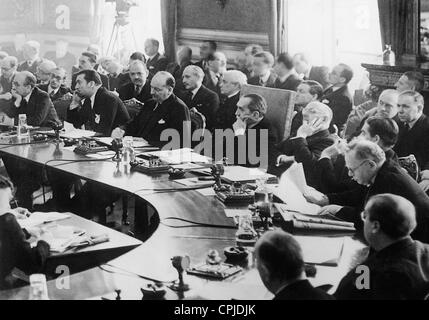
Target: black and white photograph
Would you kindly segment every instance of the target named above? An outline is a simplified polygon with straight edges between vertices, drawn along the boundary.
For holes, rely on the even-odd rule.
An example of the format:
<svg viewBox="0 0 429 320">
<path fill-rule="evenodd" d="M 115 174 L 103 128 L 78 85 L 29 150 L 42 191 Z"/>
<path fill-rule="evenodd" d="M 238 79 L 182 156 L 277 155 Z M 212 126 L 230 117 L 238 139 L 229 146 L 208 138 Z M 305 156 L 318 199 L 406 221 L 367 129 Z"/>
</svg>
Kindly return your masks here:
<svg viewBox="0 0 429 320">
<path fill-rule="evenodd" d="M 217 319 L 264 318 L 271 304 L 333 300 L 352 301 L 429 301 L 429 0 L 0 0 L 0 300 L 113 301 L 140 301 L 166 319 L 210 318 Z"/>
</svg>

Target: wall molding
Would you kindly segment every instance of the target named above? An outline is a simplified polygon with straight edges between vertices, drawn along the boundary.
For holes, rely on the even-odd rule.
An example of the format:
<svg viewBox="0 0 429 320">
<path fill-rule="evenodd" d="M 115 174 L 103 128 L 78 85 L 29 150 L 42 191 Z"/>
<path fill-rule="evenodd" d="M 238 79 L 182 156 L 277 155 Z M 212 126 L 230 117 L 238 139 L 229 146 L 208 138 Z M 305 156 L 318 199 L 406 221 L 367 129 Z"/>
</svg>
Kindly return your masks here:
<svg viewBox="0 0 429 320">
<path fill-rule="evenodd" d="M 264 46 L 269 47 L 269 35 L 266 33 L 258 33 L 246 32 L 234 31 L 216 30 L 192 28 L 183 28 L 178 30 L 178 40 L 179 44 L 193 43 L 200 42 L 208 40 L 213 40 L 220 43 L 222 47 L 228 47 L 231 49 L 237 49 L 241 50 L 248 44 L 255 43 Z"/>
</svg>

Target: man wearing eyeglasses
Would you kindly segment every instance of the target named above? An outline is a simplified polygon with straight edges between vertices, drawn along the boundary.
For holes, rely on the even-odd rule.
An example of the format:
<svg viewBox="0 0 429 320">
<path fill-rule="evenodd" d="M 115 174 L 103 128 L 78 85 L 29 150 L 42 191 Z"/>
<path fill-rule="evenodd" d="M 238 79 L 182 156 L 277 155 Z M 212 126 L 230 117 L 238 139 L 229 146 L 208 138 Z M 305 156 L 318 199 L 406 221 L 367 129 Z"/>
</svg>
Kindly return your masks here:
<svg viewBox="0 0 429 320">
<path fill-rule="evenodd" d="M 12 91 L 12 82 L 17 70 L 18 62 L 17 58 L 12 56 L 8 56 L 0 61 L 1 76 L 0 79 L 0 100 L 11 100 L 12 98 L 11 89 Z"/>
<path fill-rule="evenodd" d="M 63 99 L 65 95 L 70 94 L 69 98 L 71 98 L 71 90 L 65 84 L 66 77 L 66 73 L 65 69 L 61 68 L 56 68 L 51 71 L 50 75 L 50 79 L 48 84 L 39 85 L 38 88 L 48 93 L 53 103 Z"/>
<path fill-rule="evenodd" d="M 361 216 L 364 223 L 364 235 L 371 248 L 372 254 L 359 266 L 364 268 L 368 271 L 367 288 L 357 288 L 358 278 L 362 276 L 362 271 L 353 270 L 343 278 L 335 294 L 337 299 L 352 300 L 422 300 L 429 292 L 428 280 L 429 276 L 429 246 L 413 240 L 411 234 L 416 227 L 416 211 L 412 203 L 405 198 L 389 194 L 381 194 L 371 198 Z"/>
<path fill-rule="evenodd" d="M 382 148 L 375 143 L 368 141 L 359 140 L 350 143 L 345 154 L 345 161 L 351 178 L 359 184 L 368 187 L 368 191 L 364 200 L 356 200 L 355 194 L 355 190 L 335 194 L 321 195 L 320 201 L 313 201 L 316 199 L 307 199 L 320 205 L 326 205 L 320 212 L 321 215 L 335 215 L 341 219 L 355 223 L 356 229 L 362 229 L 363 225 L 359 215 L 371 197 L 377 195 L 387 193 L 401 196 L 409 200 L 415 205 L 417 214 L 417 227 L 413 235 L 415 239 L 424 242 L 429 241 L 429 231 L 428 227 L 429 215 L 429 198 L 412 178 L 394 162 L 386 160 L 386 155 Z"/>
</svg>

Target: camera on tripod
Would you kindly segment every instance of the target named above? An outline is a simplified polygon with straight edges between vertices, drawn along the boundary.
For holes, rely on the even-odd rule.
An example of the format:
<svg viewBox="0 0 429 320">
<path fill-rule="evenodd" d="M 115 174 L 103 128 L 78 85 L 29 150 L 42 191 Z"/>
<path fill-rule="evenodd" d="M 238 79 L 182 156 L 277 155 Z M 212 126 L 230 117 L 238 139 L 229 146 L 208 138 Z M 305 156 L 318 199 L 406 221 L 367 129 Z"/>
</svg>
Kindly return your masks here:
<svg viewBox="0 0 429 320">
<path fill-rule="evenodd" d="M 136 0 L 106 0 L 106 2 L 115 2 L 116 4 L 116 12 L 117 14 L 115 18 L 116 23 L 120 26 L 125 26 L 129 24 L 130 22 L 128 18 L 129 18 L 129 13 L 131 8 L 134 7 L 138 6 L 138 4 Z"/>
</svg>

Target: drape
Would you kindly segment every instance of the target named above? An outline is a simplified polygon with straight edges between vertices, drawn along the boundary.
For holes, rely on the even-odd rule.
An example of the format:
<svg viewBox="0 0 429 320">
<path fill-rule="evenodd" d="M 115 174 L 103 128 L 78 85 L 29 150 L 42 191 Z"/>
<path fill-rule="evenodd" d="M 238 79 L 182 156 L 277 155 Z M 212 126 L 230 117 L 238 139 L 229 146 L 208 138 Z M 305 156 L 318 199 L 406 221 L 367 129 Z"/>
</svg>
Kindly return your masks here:
<svg viewBox="0 0 429 320">
<path fill-rule="evenodd" d="M 270 8 L 270 30 L 269 35 L 270 51 L 276 56 L 281 53 L 286 51 L 286 44 L 285 7 L 285 0 L 268 0 Z"/>
<path fill-rule="evenodd" d="M 165 50 L 165 54 L 168 59 L 172 62 L 176 61 L 176 57 L 177 45 L 176 41 L 177 37 L 177 0 L 161 0 L 161 18 L 163 39 Z"/>
<path fill-rule="evenodd" d="M 406 53 L 406 42 L 407 34 L 406 23 L 409 10 L 407 8 L 409 0 L 378 0 L 382 45 L 384 51 L 385 45 L 392 45 L 392 49 L 396 54 L 397 58 Z"/>
</svg>

